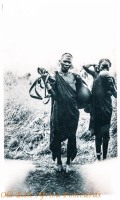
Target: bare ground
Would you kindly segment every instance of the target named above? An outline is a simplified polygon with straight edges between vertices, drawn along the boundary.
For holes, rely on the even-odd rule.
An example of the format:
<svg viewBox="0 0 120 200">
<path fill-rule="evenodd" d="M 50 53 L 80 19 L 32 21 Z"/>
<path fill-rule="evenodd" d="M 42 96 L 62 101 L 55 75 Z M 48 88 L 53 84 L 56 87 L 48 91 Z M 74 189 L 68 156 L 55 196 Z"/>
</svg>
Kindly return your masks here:
<svg viewBox="0 0 120 200">
<path fill-rule="evenodd" d="M 4 110 L 5 144 L 4 153 L 6 159 L 19 160 L 31 160 L 34 166 L 35 166 L 35 170 L 29 171 L 28 175 L 24 180 L 26 187 L 24 188 L 26 192 L 30 192 L 34 195 L 38 195 L 42 191 L 45 195 L 50 194 L 54 195 L 59 194 L 61 195 L 66 193 L 70 195 L 71 194 L 86 194 L 96 192 L 100 192 L 95 190 L 90 187 L 86 186 L 87 180 L 85 175 L 85 171 L 84 167 L 88 164 L 94 164 L 96 159 L 95 153 L 95 149 L 94 138 L 87 138 L 84 132 L 88 129 L 89 121 L 89 115 L 82 110 L 80 110 L 80 118 L 77 133 L 77 141 L 78 153 L 72 165 L 73 169 L 70 173 L 66 174 L 64 170 L 60 173 L 56 173 L 54 169 L 55 164 L 52 160 L 51 155 L 49 148 L 49 125 L 50 107 L 50 103 L 44 106 L 43 102 L 35 100 L 30 97 L 28 92 L 32 81 L 27 73 L 24 77 L 20 77 L 8 71 L 5 75 L 4 89 L 5 99 Z M 113 112 L 111 124 L 110 134 L 111 138 L 109 143 L 108 160 L 117 157 L 117 103 L 115 99 L 113 99 Z M 62 150 L 63 164 L 66 160 L 66 142 L 63 142 L 62 146 Z"/>
</svg>

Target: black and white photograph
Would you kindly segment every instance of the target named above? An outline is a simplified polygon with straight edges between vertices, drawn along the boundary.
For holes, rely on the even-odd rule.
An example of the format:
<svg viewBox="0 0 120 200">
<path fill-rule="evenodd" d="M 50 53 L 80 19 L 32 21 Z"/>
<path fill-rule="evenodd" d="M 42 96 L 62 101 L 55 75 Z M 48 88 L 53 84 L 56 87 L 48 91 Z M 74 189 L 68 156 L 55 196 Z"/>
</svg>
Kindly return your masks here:
<svg viewBox="0 0 120 200">
<path fill-rule="evenodd" d="M 2 68 L 2 75 L 1 79 L 3 83 L 1 90 L 3 97 L 3 108 L 1 112 L 1 122 L 3 126 L 1 137 L 2 154 L 1 158 L 2 178 L 4 185 L 0 191 L 1 198 L 10 197 L 37 197 L 41 198 L 51 197 L 92 198 L 97 199 L 109 195 L 110 197 L 119 195 L 119 181 L 118 177 L 120 164 L 119 165 L 118 147 L 119 149 L 117 126 L 117 80 L 118 76 L 117 71 L 117 47 L 116 42 L 118 1 L 112 0 L 24 0 L 1 0 L 0 4 L 2 24 L 1 54 Z"/>
</svg>

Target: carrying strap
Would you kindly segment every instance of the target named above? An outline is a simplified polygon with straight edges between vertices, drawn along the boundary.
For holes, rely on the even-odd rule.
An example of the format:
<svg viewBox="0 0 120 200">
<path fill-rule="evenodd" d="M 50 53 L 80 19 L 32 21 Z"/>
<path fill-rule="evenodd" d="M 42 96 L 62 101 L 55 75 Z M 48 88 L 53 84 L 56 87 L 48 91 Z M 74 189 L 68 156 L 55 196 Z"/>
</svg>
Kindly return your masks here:
<svg viewBox="0 0 120 200">
<path fill-rule="evenodd" d="M 47 104 L 50 100 L 51 95 L 47 94 L 47 84 L 49 80 L 48 81 L 49 77 L 49 74 L 48 74 L 45 80 L 45 84 L 44 82 L 45 86 L 45 95 L 44 100 L 47 98 L 49 99 L 46 101 L 43 101 L 44 104 Z"/>
<path fill-rule="evenodd" d="M 46 85 L 48 81 L 49 76 L 47 76 L 45 80 L 45 87 L 43 87 L 41 83 L 42 81 L 42 77 L 41 77 L 36 80 L 35 81 L 32 85 L 29 90 L 29 94 L 32 98 L 40 100 L 43 100 L 43 103 L 46 104 L 50 101 L 50 97 L 51 97 L 48 93 L 47 95 L 47 90 Z M 39 86 L 43 89 L 45 89 L 45 95 L 43 99 L 42 96 L 38 93 L 37 89 L 37 85 L 41 85 Z M 33 87 L 36 95 L 31 94 L 31 92 L 33 89 Z M 49 99 L 47 101 L 44 99 Z"/>
<path fill-rule="evenodd" d="M 75 80 L 77 80 L 78 76 L 80 79 L 81 77 L 81 83 L 87 86 L 88 87 L 87 83 L 82 79 L 81 76 L 75 73 L 72 74 L 75 76 Z"/>
<path fill-rule="evenodd" d="M 82 83 L 87 86 L 88 86 L 86 82 L 82 79 Z"/>
<path fill-rule="evenodd" d="M 36 86 L 41 83 L 41 78 L 40 78 L 36 80 L 32 85 L 29 90 L 29 95 L 33 98 L 41 100 L 43 99 L 39 93 L 38 94 Z M 31 92 L 33 89 L 34 87 L 36 95 L 36 96 L 31 94 Z"/>
</svg>

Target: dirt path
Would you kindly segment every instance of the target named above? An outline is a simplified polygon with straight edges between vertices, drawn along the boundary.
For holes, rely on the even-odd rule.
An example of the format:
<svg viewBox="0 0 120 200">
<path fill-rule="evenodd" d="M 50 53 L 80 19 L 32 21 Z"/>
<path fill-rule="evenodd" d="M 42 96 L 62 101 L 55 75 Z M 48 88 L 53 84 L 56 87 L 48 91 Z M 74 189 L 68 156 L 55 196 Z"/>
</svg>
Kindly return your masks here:
<svg viewBox="0 0 120 200">
<path fill-rule="evenodd" d="M 56 172 L 54 169 L 55 163 L 51 162 L 51 157 L 46 155 L 43 159 L 31 162 L 27 161 L 15 161 L 13 160 L 7 163 L 7 167 L 8 167 L 7 171 L 11 174 L 11 181 L 7 182 L 8 188 L 7 186 L 6 192 L 11 191 L 11 196 L 21 196 L 30 195 L 34 196 L 45 195 L 43 196 L 50 195 L 97 195 L 97 197 L 104 194 L 119 194 L 118 181 L 118 177 L 120 165 L 117 158 L 112 159 L 105 161 L 98 162 L 94 162 L 90 164 L 84 164 L 82 165 L 78 163 L 73 163 L 71 172 L 67 173 L 63 170 L 62 172 Z"/>
<path fill-rule="evenodd" d="M 79 171 L 76 170 L 76 166 L 73 166 L 73 171 L 66 173 L 64 169 L 62 172 L 56 172 L 53 167 L 54 166 L 44 167 L 44 168 L 38 165 L 37 165 L 35 171 L 30 173 L 26 180 L 26 182 L 28 186 L 30 191 L 32 191 L 33 195 L 39 195 L 40 191 L 41 192 L 45 195 L 53 195 L 78 194 L 82 194 L 86 193 L 86 189 L 84 187 L 85 184 L 84 179 L 83 170 L 80 166 Z"/>
<path fill-rule="evenodd" d="M 105 194 L 115 194 L 119 191 L 117 183 L 118 179 L 118 174 L 119 168 L 116 168 L 116 163 L 118 166 L 118 162 L 117 159 L 112 159 L 107 161 L 95 162 L 88 164 L 82 165 L 75 163 L 72 164 L 72 171 L 68 173 L 67 174 L 64 170 L 61 172 L 56 172 L 54 169 L 55 164 L 52 163 L 47 165 L 42 164 L 44 165 L 39 164 L 39 162 L 35 163 L 36 168 L 35 171 L 29 173 L 29 174 L 26 179 L 26 184 L 28 189 L 29 187 L 29 193 L 31 190 L 33 195 L 38 195 L 42 192 L 43 195 L 90 195 L 95 195 L 99 196 Z"/>
</svg>

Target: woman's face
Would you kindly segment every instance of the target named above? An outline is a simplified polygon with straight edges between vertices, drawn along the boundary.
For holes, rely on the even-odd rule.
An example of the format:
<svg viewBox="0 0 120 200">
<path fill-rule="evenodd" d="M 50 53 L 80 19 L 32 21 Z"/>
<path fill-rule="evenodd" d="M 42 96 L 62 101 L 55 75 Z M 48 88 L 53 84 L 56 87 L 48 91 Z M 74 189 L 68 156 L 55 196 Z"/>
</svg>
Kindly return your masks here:
<svg viewBox="0 0 120 200">
<path fill-rule="evenodd" d="M 63 56 L 60 62 L 62 71 L 65 72 L 67 72 L 72 65 L 72 61 L 70 57 L 66 55 L 64 56 Z"/>
<path fill-rule="evenodd" d="M 109 71 L 110 65 L 110 64 L 107 60 L 103 60 L 100 65 L 100 70 L 107 69 L 105 70 Z"/>
</svg>

